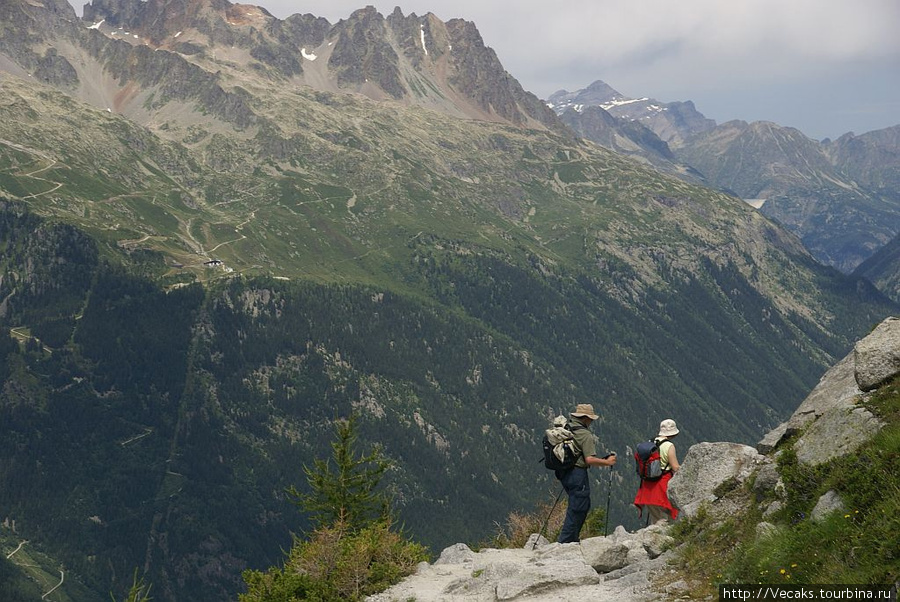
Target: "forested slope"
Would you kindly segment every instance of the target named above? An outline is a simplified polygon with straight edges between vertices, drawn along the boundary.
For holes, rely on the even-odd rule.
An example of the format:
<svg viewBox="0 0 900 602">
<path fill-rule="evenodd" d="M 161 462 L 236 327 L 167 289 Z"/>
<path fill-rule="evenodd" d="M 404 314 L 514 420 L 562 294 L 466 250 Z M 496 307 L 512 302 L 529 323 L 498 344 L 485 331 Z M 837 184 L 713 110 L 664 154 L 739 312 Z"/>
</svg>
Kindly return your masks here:
<svg viewBox="0 0 900 602">
<path fill-rule="evenodd" d="M 200 600 L 234 595 L 242 568 L 274 565 L 306 520 L 284 495 L 285 487 L 304 484 L 303 465 L 326 455 L 333 419 L 357 411 L 363 443 L 380 443 L 397 466 L 385 477 L 410 535 L 436 548 L 458 541 L 485 541 L 508 514 L 555 495 L 556 484 L 538 462 L 539 438 L 550 416 L 588 400 L 604 415 L 596 429 L 603 446 L 625 455 L 628 446 L 650 435 L 662 415 L 675 414 L 688 442 L 707 438 L 749 441 L 791 411 L 822 371 L 819 358 L 843 352 L 852 333 L 862 332 L 894 307 L 869 288 L 810 262 L 805 268 L 817 275 L 822 303 L 836 315 L 830 336 L 799 314 L 782 314 L 736 270 L 708 264 L 697 278 L 672 270 L 660 284 L 623 299 L 610 294 L 614 282 L 632 283 L 624 266 L 610 267 L 600 275 L 544 264 L 537 257 L 469 247 L 464 253 L 445 240 L 410 241 L 410 262 L 393 266 L 405 289 L 239 277 L 163 290 L 151 277 L 166 268 L 154 254 L 120 252 L 66 225 L 37 218 L 18 204 L 6 204 L 2 214 L 3 322 L 0 411 L 0 510 L 15 520 L 19 534 L 56 555 L 99 596 L 128 587 L 135 567 L 145 570 L 160 600 Z M 625 461 L 614 473 L 613 521 L 634 522 L 628 506 L 636 484 Z"/>
</svg>

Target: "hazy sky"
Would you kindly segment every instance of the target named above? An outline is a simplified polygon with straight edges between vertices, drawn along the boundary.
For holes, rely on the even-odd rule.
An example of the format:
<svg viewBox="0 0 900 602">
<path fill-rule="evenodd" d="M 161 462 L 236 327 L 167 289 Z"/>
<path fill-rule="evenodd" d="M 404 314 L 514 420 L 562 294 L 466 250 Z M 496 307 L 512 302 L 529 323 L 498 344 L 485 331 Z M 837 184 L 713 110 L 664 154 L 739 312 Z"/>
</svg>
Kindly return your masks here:
<svg viewBox="0 0 900 602">
<path fill-rule="evenodd" d="M 386 16 L 398 5 L 405 15 L 433 13 L 443 21 L 460 18 L 475 22 L 487 46 L 494 48 L 506 70 L 531 92 L 544 99 L 559 89 L 578 90 L 600 78 L 627 97 L 652 97 L 660 101 L 693 100 L 700 112 L 720 123 L 733 119 L 766 120 L 798 128 L 812 138 L 836 137 L 851 130 L 856 134 L 900 124 L 900 0 L 572 0 L 556 3 L 533 0 L 412 0 L 381 2 L 358 0 L 265 0 L 260 4 L 279 19 L 295 13 L 310 13 L 334 23 L 369 3 Z"/>
</svg>

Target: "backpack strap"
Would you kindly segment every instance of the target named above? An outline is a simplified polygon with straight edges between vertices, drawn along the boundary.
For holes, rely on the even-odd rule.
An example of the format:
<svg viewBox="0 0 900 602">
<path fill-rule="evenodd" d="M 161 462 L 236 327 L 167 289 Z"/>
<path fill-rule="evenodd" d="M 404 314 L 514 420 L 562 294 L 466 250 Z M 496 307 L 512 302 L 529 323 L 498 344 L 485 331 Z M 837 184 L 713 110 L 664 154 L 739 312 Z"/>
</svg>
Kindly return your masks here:
<svg viewBox="0 0 900 602">
<path fill-rule="evenodd" d="M 661 446 L 663 443 L 668 442 L 672 445 L 675 445 L 668 438 L 664 438 L 662 439 L 655 439 L 654 442 L 656 443 L 657 447 L 660 451 L 660 455 L 661 461 L 665 463 L 666 467 L 662 472 L 671 472 L 671 468 L 668 468 L 669 464 L 667 455 L 663 457 Z"/>
<path fill-rule="evenodd" d="M 570 432 L 581 430 L 588 428 L 581 424 L 576 421 L 576 423 L 571 425 L 571 428 L 568 423 L 566 427 Z M 584 455 L 583 451 L 577 441 L 573 437 L 573 441 L 575 444 L 579 454 L 586 462 L 588 460 Z"/>
</svg>

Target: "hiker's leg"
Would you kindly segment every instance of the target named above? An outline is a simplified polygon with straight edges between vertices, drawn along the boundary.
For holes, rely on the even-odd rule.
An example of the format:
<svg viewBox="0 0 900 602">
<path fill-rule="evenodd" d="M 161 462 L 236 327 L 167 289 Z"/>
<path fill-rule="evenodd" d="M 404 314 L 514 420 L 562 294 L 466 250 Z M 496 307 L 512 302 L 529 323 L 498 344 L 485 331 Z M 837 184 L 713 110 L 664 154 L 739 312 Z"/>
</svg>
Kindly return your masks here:
<svg viewBox="0 0 900 602">
<path fill-rule="evenodd" d="M 590 494 L 589 483 L 586 469 L 574 468 L 560 479 L 568 495 L 568 505 L 563 526 L 559 534 L 558 543 L 580 542 L 580 532 L 590 508 Z"/>
<path fill-rule="evenodd" d="M 654 524 L 661 521 L 667 521 L 671 518 L 667 509 L 661 506 L 653 505 L 648 505 L 645 507 L 649 510 L 650 524 Z"/>
</svg>

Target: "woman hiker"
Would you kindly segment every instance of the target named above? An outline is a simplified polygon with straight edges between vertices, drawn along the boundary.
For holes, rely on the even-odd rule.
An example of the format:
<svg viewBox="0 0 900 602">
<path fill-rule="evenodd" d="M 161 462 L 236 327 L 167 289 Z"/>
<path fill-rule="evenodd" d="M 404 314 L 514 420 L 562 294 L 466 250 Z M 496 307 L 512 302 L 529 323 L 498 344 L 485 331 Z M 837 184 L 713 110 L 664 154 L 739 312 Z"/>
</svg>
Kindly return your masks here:
<svg viewBox="0 0 900 602">
<path fill-rule="evenodd" d="M 591 466 L 613 466 L 616 462 L 616 455 L 612 453 L 603 458 L 597 457 L 594 438 L 589 429 L 591 423 L 600 417 L 595 414 L 591 404 L 578 404 L 574 412 L 570 412 L 570 418 L 567 427 L 572 433 L 580 454 L 575 466 L 567 470 L 556 471 L 556 475 L 568 495 L 568 505 L 563 525 L 558 537 L 558 543 L 580 542 L 580 532 L 591 506 L 590 495 L 590 487 L 587 469 Z"/>
<path fill-rule="evenodd" d="M 671 440 L 678 435 L 679 431 L 674 420 L 666 419 L 661 422 L 658 435 L 655 439 L 658 445 L 662 472 L 662 477 L 656 480 L 641 480 L 639 489 L 633 503 L 639 510 L 639 516 L 642 517 L 644 512 L 648 512 L 648 525 L 677 519 L 678 509 L 672 506 L 667 493 L 668 483 L 674 473 L 680 469 L 676 454 L 675 447 Z"/>
</svg>

